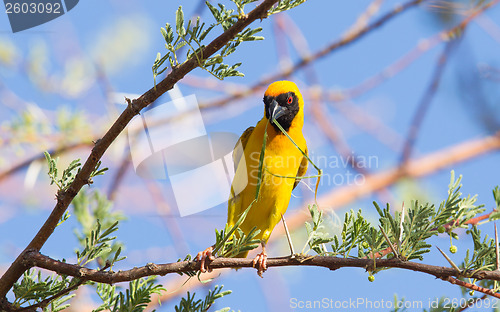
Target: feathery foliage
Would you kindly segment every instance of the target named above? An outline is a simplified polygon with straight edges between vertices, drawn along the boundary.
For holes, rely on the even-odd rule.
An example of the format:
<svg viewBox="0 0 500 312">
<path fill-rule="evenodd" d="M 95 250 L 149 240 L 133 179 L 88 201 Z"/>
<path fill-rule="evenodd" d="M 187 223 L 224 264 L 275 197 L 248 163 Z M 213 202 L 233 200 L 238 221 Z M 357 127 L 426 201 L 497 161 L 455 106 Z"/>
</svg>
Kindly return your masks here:
<svg viewBox="0 0 500 312">
<path fill-rule="evenodd" d="M 237 1 L 238 9 L 241 13 L 235 13 L 233 9 L 228 9 L 222 4 L 218 4 L 218 9 L 207 1 L 207 5 L 216 21 L 216 23 L 206 27 L 205 23 L 201 22 L 199 17 L 194 21 L 189 20 L 186 27 L 182 7 L 181 5 L 176 12 L 175 35 L 174 30 L 170 23 L 166 23 L 165 28 L 161 28 L 161 32 L 166 43 L 167 53 L 163 56 L 159 52 L 152 68 L 156 86 L 156 77 L 170 67 L 164 65 L 167 60 L 172 69 L 193 57 L 197 59 L 198 66 L 211 74 L 215 77 L 222 80 L 227 77 L 244 75 L 236 69 L 242 64 L 240 62 L 230 66 L 223 63 L 223 59 L 234 52 L 239 45 L 245 41 L 263 40 L 263 37 L 253 36 L 263 29 L 259 27 L 254 29 L 248 28 L 241 32 L 222 47 L 220 54 L 207 58 L 203 56 L 204 41 L 207 36 L 215 27 L 220 25 L 225 31 L 236 23 L 245 6 L 250 1 Z M 187 50 L 185 60 L 181 61 L 178 52 L 187 45 Z"/>
<path fill-rule="evenodd" d="M 474 225 L 470 231 L 473 240 L 474 248 L 472 252 L 472 257 L 470 254 L 470 250 L 467 250 L 463 265 L 464 270 L 470 272 L 478 270 L 494 270 L 496 261 L 495 247 L 495 243 L 493 238 L 489 238 L 487 234 L 481 241 L 481 231 Z"/>
<path fill-rule="evenodd" d="M 323 215 L 315 204 L 309 207 L 313 223 L 305 223 L 308 238 L 307 242 L 312 250 L 319 254 L 326 253 L 333 256 L 353 257 L 351 252 L 357 249 L 357 258 L 372 257 L 392 245 L 402 260 L 423 259 L 422 255 L 429 252 L 431 245 L 426 241 L 431 237 L 438 234 L 441 227 L 453 238 L 458 238 L 454 230 L 458 228 L 467 228 L 467 222 L 485 210 L 482 205 L 475 205 L 476 196 L 470 196 L 462 197 L 461 189 L 461 177 L 455 179 L 453 171 L 447 197 L 436 210 L 433 204 L 421 204 L 417 201 L 412 201 L 410 208 L 392 213 L 388 204 L 383 210 L 375 201 L 374 205 L 379 215 L 380 230 L 372 226 L 363 216 L 360 209 L 356 214 L 352 210 L 346 213 L 340 235 L 330 236 L 322 231 Z M 331 252 L 326 252 L 323 244 L 331 241 Z M 477 240 L 473 235 L 475 246 L 479 246 Z M 382 234 L 387 234 L 387 240 Z M 473 234 L 478 232 L 474 229 Z M 484 252 L 479 255 L 485 256 Z"/>
<path fill-rule="evenodd" d="M 203 50 L 205 46 L 205 40 L 214 29 L 219 26 L 226 31 L 242 18 L 245 18 L 245 6 L 257 0 L 231 0 L 235 5 L 237 9 L 230 9 L 220 3 L 213 5 L 207 0 L 206 4 L 216 22 L 208 26 L 198 18 L 194 21 L 189 20 L 186 26 L 182 5 L 176 10 L 175 29 L 170 23 L 166 23 L 165 28 L 161 28 L 161 32 L 165 41 L 165 47 L 167 51 L 163 56 L 159 51 L 152 67 L 154 82 L 156 86 L 156 77 L 164 72 L 169 68 L 172 70 L 186 61 L 192 58 L 196 58 L 199 67 L 203 69 L 218 79 L 222 80 L 227 77 L 242 76 L 245 75 L 236 69 L 242 64 L 238 63 L 230 65 L 224 63 L 224 59 L 235 51 L 242 42 L 250 41 L 263 40 L 263 36 L 256 36 L 256 34 L 262 31 L 262 27 L 248 28 L 239 33 L 222 47 L 219 54 L 209 57 L 203 55 Z M 274 14 L 294 8 L 306 0 L 287 0 L 285 1 L 280 1 L 279 4 L 271 9 L 267 14 Z M 179 54 L 181 49 L 187 47 L 185 58 L 181 58 Z"/>
<path fill-rule="evenodd" d="M 155 283 L 156 276 L 151 276 L 139 279 L 129 282 L 129 287 L 123 292 L 117 292 L 117 285 L 99 284 L 97 286 L 97 293 L 104 303 L 92 312 L 96 312 L 106 310 L 113 312 L 139 312 L 144 310 L 151 301 L 151 296 L 154 294 L 159 294 L 166 289 L 161 285 Z"/>
<path fill-rule="evenodd" d="M 306 253 L 304 251 L 307 246 L 314 251 L 319 254 L 326 252 L 326 248 L 324 244 L 333 241 L 333 238 L 329 234 L 322 231 L 324 227 L 322 224 L 324 220 L 323 219 L 322 211 L 318 209 L 317 205 L 313 204 L 308 207 L 312 219 L 312 223 L 305 222 L 307 234 L 307 238 L 306 243 L 303 249 L 302 253 Z"/>
<path fill-rule="evenodd" d="M 440 227 L 444 227 L 446 232 L 455 239 L 459 236 L 453 231 L 458 228 L 467 228 L 466 222 L 475 217 L 476 215 L 485 211 L 482 205 L 476 206 L 476 196 L 472 196 L 463 197 L 460 191 L 461 185 L 461 176 L 455 180 L 454 172 L 452 170 L 448 193 L 448 197 L 442 202 L 437 210 L 432 204 L 421 204 L 417 201 L 412 202 L 410 207 L 404 216 L 398 211 L 392 216 L 388 206 L 383 210 L 374 202 L 375 206 L 380 216 L 379 220 L 382 226 L 393 243 L 398 246 L 398 252 L 402 258 L 407 260 L 416 259 L 423 259 L 422 254 L 428 253 L 431 246 L 425 241 L 432 236 L 437 235 Z"/>
<path fill-rule="evenodd" d="M 15 298 L 12 306 L 19 307 L 26 304 L 32 305 L 39 304 L 46 299 L 54 296 L 68 288 L 80 283 L 79 279 L 61 275 L 54 275 L 43 278 L 40 270 L 36 270 L 30 269 L 25 272 L 20 282 L 14 283 L 13 291 Z M 58 297 L 54 297 L 54 300 L 52 300 L 42 307 L 44 311 L 60 311 L 70 306 L 66 302 L 74 296 L 75 294 Z"/>
<path fill-rule="evenodd" d="M 367 238 L 369 227 L 368 221 L 365 220 L 362 215 L 360 210 L 355 214 L 353 210 L 345 214 L 344 221 L 342 228 L 341 237 L 340 241 L 337 235 L 333 237 L 333 242 L 332 246 L 333 255 L 340 255 L 344 257 L 349 257 L 352 249 L 360 245 L 365 239 L 368 241 L 369 237 Z M 363 248 L 359 248 L 358 256 L 364 256 Z"/>
<path fill-rule="evenodd" d="M 115 240 L 115 237 L 111 238 L 102 237 L 106 232 L 99 234 L 98 232 L 103 228 L 112 230 L 106 236 L 117 230 L 118 222 L 126 218 L 121 211 L 112 211 L 112 203 L 107 199 L 105 195 L 96 190 L 92 192 L 81 191 L 72 202 L 73 210 L 81 229 L 75 228 L 74 232 L 83 250 L 78 258 L 86 264 L 96 259 L 98 266 L 103 267 L 108 259 L 110 259 L 107 264 L 111 266 L 117 261 L 125 259 L 119 256 L 123 248 L 123 244 Z M 96 238 L 96 235 L 102 236 Z M 80 256 L 85 257 L 80 259 Z M 91 260 L 87 257 L 90 256 Z"/>
<path fill-rule="evenodd" d="M 91 230 L 90 235 L 85 238 L 84 249 L 81 251 L 76 251 L 78 265 L 83 266 L 96 259 L 100 257 L 105 253 L 109 253 L 111 251 L 110 242 L 114 240 L 117 237 L 110 237 L 110 235 L 118 229 L 118 221 L 117 221 L 109 227 L 103 231 L 102 231 L 100 223 L 98 219 L 95 229 Z M 125 257 L 120 257 L 121 247 L 119 247 L 114 256 L 109 260 L 109 265 L 107 266 L 113 265 L 116 261 L 123 260 Z"/>
<path fill-rule="evenodd" d="M 284 11 L 289 10 L 305 2 L 307 0 L 281 0 L 283 1 L 279 1 L 278 4 L 269 11 L 269 15 L 279 13 Z"/>
<path fill-rule="evenodd" d="M 175 312 L 206 312 L 212 305 L 216 300 L 232 293 L 230 290 L 222 291 L 223 285 L 220 286 L 217 286 L 212 290 L 209 291 L 204 300 L 199 299 L 195 300 L 195 293 L 191 294 L 187 291 L 187 297 L 183 297 L 178 305 L 175 306 Z M 230 308 L 225 308 L 218 311 L 228 311 Z"/>
<path fill-rule="evenodd" d="M 51 185 L 54 184 L 57 186 L 59 191 L 66 191 L 71 184 L 75 180 L 76 174 L 80 171 L 82 164 L 80 163 L 80 159 L 73 160 L 66 169 L 63 170 L 61 177 L 59 177 L 59 173 L 57 165 L 59 158 L 53 159 L 47 151 L 45 151 L 44 154 L 48 164 L 49 169 L 48 174 L 51 181 Z M 90 175 L 88 182 L 89 184 L 93 183 L 92 178 L 99 175 L 103 175 L 109 168 L 100 168 L 101 164 L 100 160 Z"/>
</svg>

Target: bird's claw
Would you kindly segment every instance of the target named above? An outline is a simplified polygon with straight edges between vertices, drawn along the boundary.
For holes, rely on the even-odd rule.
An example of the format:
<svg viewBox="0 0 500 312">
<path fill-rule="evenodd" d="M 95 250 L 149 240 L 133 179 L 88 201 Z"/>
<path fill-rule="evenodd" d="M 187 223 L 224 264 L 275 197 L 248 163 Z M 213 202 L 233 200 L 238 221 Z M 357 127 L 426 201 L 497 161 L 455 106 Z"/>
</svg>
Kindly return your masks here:
<svg viewBox="0 0 500 312">
<path fill-rule="evenodd" d="M 253 261 L 253 267 L 257 269 L 257 273 L 261 278 L 263 277 L 262 275 L 267 269 L 267 258 L 268 258 L 267 254 L 263 251 L 256 256 Z"/>
<path fill-rule="evenodd" d="M 211 246 L 198 253 L 195 258 L 196 261 L 201 261 L 200 270 L 203 273 L 208 272 L 212 272 L 212 269 L 209 267 L 209 263 L 215 259 L 215 258 L 212 253 L 213 251 L 213 246 Z"/>
</svg>

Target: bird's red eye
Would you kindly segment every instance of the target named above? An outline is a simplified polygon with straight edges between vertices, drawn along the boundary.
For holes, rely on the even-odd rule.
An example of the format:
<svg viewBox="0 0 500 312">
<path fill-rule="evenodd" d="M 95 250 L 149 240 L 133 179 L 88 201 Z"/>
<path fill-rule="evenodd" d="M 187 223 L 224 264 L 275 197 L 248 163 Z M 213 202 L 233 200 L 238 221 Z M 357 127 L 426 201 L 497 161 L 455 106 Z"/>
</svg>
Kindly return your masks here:
<svg viewBox="0 0 500 312">
<path fill-rule="evenodd" d="M 293 100 L 292 96 L 289 96 L 287 100 L 288 105 L 289 104 L 292 104 Z"/>
</svg>

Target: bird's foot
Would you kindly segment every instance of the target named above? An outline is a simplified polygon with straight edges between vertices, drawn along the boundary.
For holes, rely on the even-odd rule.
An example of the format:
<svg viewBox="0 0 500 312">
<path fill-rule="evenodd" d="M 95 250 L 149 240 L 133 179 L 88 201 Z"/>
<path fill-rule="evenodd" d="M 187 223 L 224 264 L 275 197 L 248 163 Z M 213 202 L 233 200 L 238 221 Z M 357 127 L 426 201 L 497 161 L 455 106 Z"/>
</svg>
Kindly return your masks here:
<svg viewBox="0 0 500 312">
<path fill-rule="evenodd" d="M 262 275 L 267 269 L 267 258 L 268 258 L 267 254 L 264 250 L 256 256 L 253 261 L 253 268 L 254 266 L 257 270 L 257 274 L 262 278 L 263 277 Z"/>
<path fill-rule="evenodd" d="M 196 261 L 201 261 L 200 270 L 203 273 L 208 272 L 212 272 L 212 270 L 209 266 L 210 262 L 214 260 L 215 258 L 212 254 L 213 250 L 213 246 L 211 246 L 198 253 L 196 257 L 195 258 Z"/>
</svg>

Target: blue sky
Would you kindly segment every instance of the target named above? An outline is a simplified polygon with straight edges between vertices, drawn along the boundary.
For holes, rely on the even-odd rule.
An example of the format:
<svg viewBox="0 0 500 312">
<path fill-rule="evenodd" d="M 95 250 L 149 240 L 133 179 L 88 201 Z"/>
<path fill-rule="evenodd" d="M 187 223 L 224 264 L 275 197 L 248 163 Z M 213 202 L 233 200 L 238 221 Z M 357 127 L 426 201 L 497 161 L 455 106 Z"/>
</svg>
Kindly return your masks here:
<svg viewBox="0 0 500 312">
<path fill-rule="evenodd" d="M 82 112 L 97 125 L 106 124 L 112 115 L 107 108 L 103 86 L 108 86 L 116 93 L 141 94 L 153 86 L 151 67 L 157 52 L 164 52 L 164 43 L 159 29 L 167 22 L 173 23 L 177 7 L 181 4 L 187 17 L 193 12 L 199 1 L 81 1 L 74 9 L 60 18 L 27 31 L 11 34 L 6 14 L 0 14 L 0 44 L 15 46 L 15 66 L 0 66 L 1 83 L 20 97 L 26 106 L 13 108 L 0 101 L 0 124 L 16 118 L 17 110 L 25 110 L 28 102 L 35 103 L 50 117 L 61 106 L 73 112 Z M 262 280 L 251 270 L 242 270 L 221 276 L 209 285 L 222 284 L 234 293 L 219 301 L 217 308 L 228 306 L 237 311 L 311 311 L 292 306 L 292 302 L 329 299 L 340 300 L 359 299 L 392 301 L 394 295 L 426 304 L 438 297 L 461 298 L 459 288 L 424 274 L 394 269 L 377 274 L 374 284 L 367 281 L 368 274 L 361 269 L 343 269 L 333 272 L 319 268 L 291 268 L 269 269 Z M 481 78 L 477 69 L 485 64 L 500 69 L 500 47 L 499 34 L 500 8 L 496 6 L 485 13 L 486 20 L 471 23 L 458 47 L 451 55 L 437 92 L 424 119 L 414 150 L 415 158 L 464 141 L 494 134 L 481 117 L 481 104 L 491 109 L 488 114 L 494 121 L 500 119 L 498 81 Z M 213 228 L 223 228 L 227 207 L 223 204 L 195 216 L 182 218 L 178 216 L 168 182 L 162 181 L 157 184 L 173 210 L 162 217 L 145 185 L 157 182 L 145 181 L 129 170 L 122 190 L 125 194 L 114 203 L 114 209 L 123 210 L 130 218 L 122 223 L 117 235 L 126 245 L 129 258 L 122 268 L 142 265 L 147 262 L 167 263 L 185 256 L 173 247 L 175 240 L 185 240 L 185 250 L 193 254 L 211 244 L 214 238 Z M 440 23 L 429 8 L 420 7 L 411 9 L 354 43 L 329 54 L 312 65 L 324 90 L 348 90 L 380 71 L 442 30 L 453 25 Z M 394 77 L 385 81 L 346 104 L 357 106 L 389 127 L 401 141 L 407 136 L 408 126 L 429 83 L 444 43 L 440 44 L 424 53 Z M 34 189 L 23 190 L 23 171 L 4 184 L 9 190 L 17 187 L 26 197 L 1 191 L 0 212 L 7 216 L 0 225 L 0 261 L 4 266 L 14 260 L 17 251 L 28 243 L 47 216 L 54 203 L 53 191 L 42 171 Z M 388 188 L 398 207 L 401 201 L 409 202 L 414 194 L 425 194 L 425 199 L 437 204 L 446 197 L 450 169 L 464 176 L 462 193 L 477 195 L 489 212 L 494 206 L 491 190 L 499 183 L 499 153 L 492 153 L 437 172 L 429 176 Z M 287 13 L 304 35 L 310 51 L 317 51 L 340 37 L 355 21 L 371 1 L 346 1 L 340 2 L 311 0 Z M 228 78 L 227 83 L 250 87 L 262 77 L 277 72 L 280 60 L 276 48 L 287 48 L 293 63 L 299 58 L 291 45 L 277 47 L 283 40 L 275 37 L 272 19 L 252 24 L 263 28 L 264 41 L 243 43 L 239 50 L 227 59 L 228 63 L 242 62 L 243 78 Z M 396 165 L 401 154 L 355 126 L 341 113 L 329 105 L 328 116 L 357 155 L 378 157 L 377 168 L 368 168 L 376 172 Z M 258 94 L 235 103 L 219 112 L 202 111 L 207 132 L 222 131 L 239 134 L 262 118 L 262 95 Z M 72 258 L 76 241 L 72 234 L 75 221 L 71 219 L 53 234 L 42 252 L 55 258 Z M 310 151 L 318 155 L 338 155 L 316 125 L 308 110 L 304 130 Z M 41 90 L 36 78 L 29 78 L 26 64 L 32 54 L 36 60 L 46 55 L 45 70 L 49 77 L 73 83 Z M 106 190 L 125 152 L 123 140 L 111 148 L 103 162 L 112 169 L 91 187 Z M 372 195 L 337 211 L 341 217 L 348 209 L 359 209 L 375 223 L 376 214 L 371 201 L 383 202 L 384 197 Z M 183 95 L 195 94 L 201 104 L 222 96 L 220 91 L 180 84 Z M 270 256 L 280 256 L 287 253 L 283 238 L 272 237 L 276 242 L 269 251 Z M 312 197 L 303 188 L 291 202 L 289 213 L 304 208 L 301 204 L 303 198 Z M 471 241 L 463 235 L 454 243 L 458 247 L 457 260 L 471 247 Z M 448 265 L 434 248 L 424 262 L 439 265 Z M 400 1 L 384 1 L 374 19 L 394 8 Z M 431 243 L 447 250 L 450 240 L 445 236 L 431 239 Z M 308 87 L 304 72 L 290 77 L 303 89 Z M 183 237 L 172 237 L 168 219 L 174 219 Z M 483 102 L 466 98 L 471 89 L 483 91 Z M 349 168 L 328 168 L 328 173 L 345 175 Z M 86 159 L 88 150 L 79 150 L 69 156 Z M 96 79 L 96 67 L 105 73 L 105 83 Z M 197 69 L 192 74 L 197 77 L 208 77 L 207 72 Z M 213 21 L 205 8 L 201 18 L 209 23 Z M 10 162 L 17 162 L 10 149 L 6 154 Z M 332 185 L 326 185 L 319 190 L 321 195 L 329 191 Z M 244 108 L 245 113 L 235 116 L 234 108 Z M 104 132 L 105 126 L 96 126 L 95 135 Z M 486 223 L 484 230 L 491 235 L 493 226 Z M 19 159 L 27 158 L 33 151 L 27 150 Z M 119 111 L 124 107 L 114 102 L 113 107 Z M 172 309 L 169 302 L 162 311 Z M 221 116 L 214 121 L 213 114 Z"/>
</svg>

